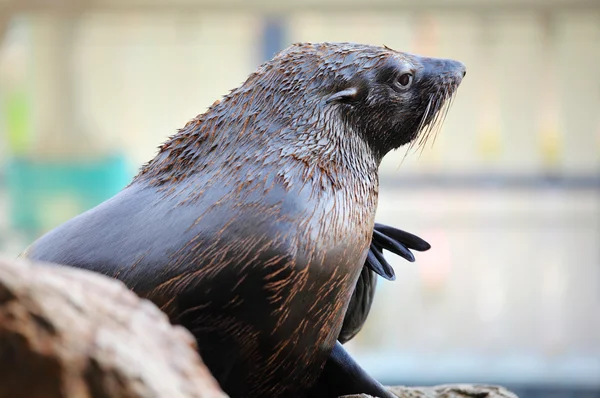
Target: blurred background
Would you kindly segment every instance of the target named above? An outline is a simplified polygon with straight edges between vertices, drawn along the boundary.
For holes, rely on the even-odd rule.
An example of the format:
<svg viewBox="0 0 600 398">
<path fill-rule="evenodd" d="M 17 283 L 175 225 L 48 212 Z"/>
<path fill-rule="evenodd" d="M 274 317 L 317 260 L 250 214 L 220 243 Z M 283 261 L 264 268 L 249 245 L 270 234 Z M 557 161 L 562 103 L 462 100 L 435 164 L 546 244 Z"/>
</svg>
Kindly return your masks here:
<svg viewBox="0 0 600 398">
<path fill-rule="evenodd" d="M 469 69 L 437 141 L 419 153 L 394 152 L 383 162 L 378 220 L 421 235 L 434 246 L 429 252 L 418 254 L 415 265 L 393 258 L 397 281 L 380 281 L 373 311 L 363 331 L 347 346 L 363 366 L 384 383 L 410 385 L 455 382 L 500 383 L 513 389 L 523 397 L 600 397 L 600 1 L 596 0 L 344 0 L 299 0 L 286 2 L 227 0 L 0 0 L 0 252 L 15 256 L 43 232 L 110 197 L 126 185 L 141 164 L 153 157 L 157 145 L 227 92 L 240 84 L 258 65 L 289 44 L 300 41 L 353 41 L 463 61 Z"/>
</svg>

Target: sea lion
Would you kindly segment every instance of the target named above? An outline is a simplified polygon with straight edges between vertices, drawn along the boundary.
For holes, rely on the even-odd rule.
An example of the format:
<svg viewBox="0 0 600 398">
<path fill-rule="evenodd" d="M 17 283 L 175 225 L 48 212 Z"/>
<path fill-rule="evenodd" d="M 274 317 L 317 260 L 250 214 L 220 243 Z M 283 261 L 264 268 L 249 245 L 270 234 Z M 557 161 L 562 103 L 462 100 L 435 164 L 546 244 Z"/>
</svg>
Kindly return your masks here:
<svg viewBox="0 0 600 398">
<path fill-rule="evenodd" d="M 337 340 L 369 252 L 378 195 L 378 167 L 384 155 L 391 150 L 429 136 L 464 76 L 465 66 L 455 61 L 421 57 L 380 47 L 348 43 L 307 43 L 292 45 L 258 68 L 243 84 L 186 125 L 161 146 L 158 153 L 119 194 L 42 236 L 25 252 L 28 258 L 80 267 L 118 278 L 141 296 L 152 300 L 176 322 L 186 327 L 196 336 L 201 356 L 226 393 L 233 397 L 336 396 L 349 391 L 337 382 L 349 375 L 360 376 L 350 392 L 376 392 L 382 396 L 390 396 L 354 365 Z M 336 379 L 327 386 L 328 375 Z"/>
</svg>

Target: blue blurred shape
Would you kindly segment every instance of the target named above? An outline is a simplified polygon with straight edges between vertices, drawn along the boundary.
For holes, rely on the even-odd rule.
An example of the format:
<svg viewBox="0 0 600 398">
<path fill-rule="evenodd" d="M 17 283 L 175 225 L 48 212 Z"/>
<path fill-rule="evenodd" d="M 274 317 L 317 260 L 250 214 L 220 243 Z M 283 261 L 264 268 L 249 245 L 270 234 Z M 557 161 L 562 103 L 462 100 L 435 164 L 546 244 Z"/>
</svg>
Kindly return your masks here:
<svg viewBox="0 0 600 398">
<path fill-rule="evenodd" d="M 262 43 L 262 61 L 270 60 L 275 54 L 284 48 L 285 40 L 286 39 L 287 25 L 286 21 L 281 17 L 276 17 L 270 16 L 265 18 L 263 22 Z"/>
<path fill-rule="evenodd" d="M 14 158 L 7 163 L 6 172 L 6 187 L 8 192 L 9 212 L 10 222 L 14 228 L 32 237 L 36 237 L 59 224 L 97 205 L 118 192 L 128 183 L 132 176 L 131 170 L 124 155 L 112 155 L 103 159 L 87 161 L 36 161 L 24 158 Z"/>
</svg>

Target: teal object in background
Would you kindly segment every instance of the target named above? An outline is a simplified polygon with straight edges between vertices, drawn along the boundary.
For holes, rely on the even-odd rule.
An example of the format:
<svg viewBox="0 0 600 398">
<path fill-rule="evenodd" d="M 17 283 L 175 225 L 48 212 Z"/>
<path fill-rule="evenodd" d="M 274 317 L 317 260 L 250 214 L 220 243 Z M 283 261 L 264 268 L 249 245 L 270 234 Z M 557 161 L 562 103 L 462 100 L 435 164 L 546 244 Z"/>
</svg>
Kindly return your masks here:
<svg viewBox="0 0 600 398">
<path fill-rule="evenodd" d="M 8 193 L 10 221 L 13 227 L 31 238 L 35 238 L 67 220 L 99 204 L 117 193 L 128 184 L 134 173 L 124 155 L 114 155 L 103 159 L 82 162 L 66 161 L 34 161 L 23 158 L 14 158 L 6 164 L 6 186 Z"/>
</svg>

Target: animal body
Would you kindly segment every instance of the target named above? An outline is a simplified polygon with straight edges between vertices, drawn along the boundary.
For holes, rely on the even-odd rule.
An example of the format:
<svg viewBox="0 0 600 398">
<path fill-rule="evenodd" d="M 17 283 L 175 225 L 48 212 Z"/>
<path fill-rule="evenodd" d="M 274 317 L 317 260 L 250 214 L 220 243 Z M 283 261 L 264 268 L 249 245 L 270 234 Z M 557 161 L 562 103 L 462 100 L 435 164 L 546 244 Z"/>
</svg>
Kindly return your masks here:
<svg viewBox="0 0 600 398">
<path fill-rule="evenodd" d="M 357 366 L 338 343 L 352 337 L 364 322 L 372 294 L 359 286 L 374 286 L 372 271 L 393 279 L 390 269 L 380 253 L 383 247 L 408 257 L 408 249 L 426 250 L 427 244 L 409 237 L 374 224 L 378 195 L 378 167 L 385 153 L 404 145 L 424 142 L 441 119 L 466 70 L 456 61 L 421 57 L 380 47 L 348 43 L 307 43 L 290 46 L 261 66 L 241 85 L 183 127 L 160 147 L 158 154 L 144 166 L 130 184 L 116 196 L 47 233 L 28 248 L 24 257 L 79 267 L 117 278 L 139 295 L 153 301 L 176 323 L 187 327 L 196 337 L 202 358 L 225 391 L 232 397 L 277 397 L 334 396 L 352 392 L 387 393 Z"/>
</svg>

